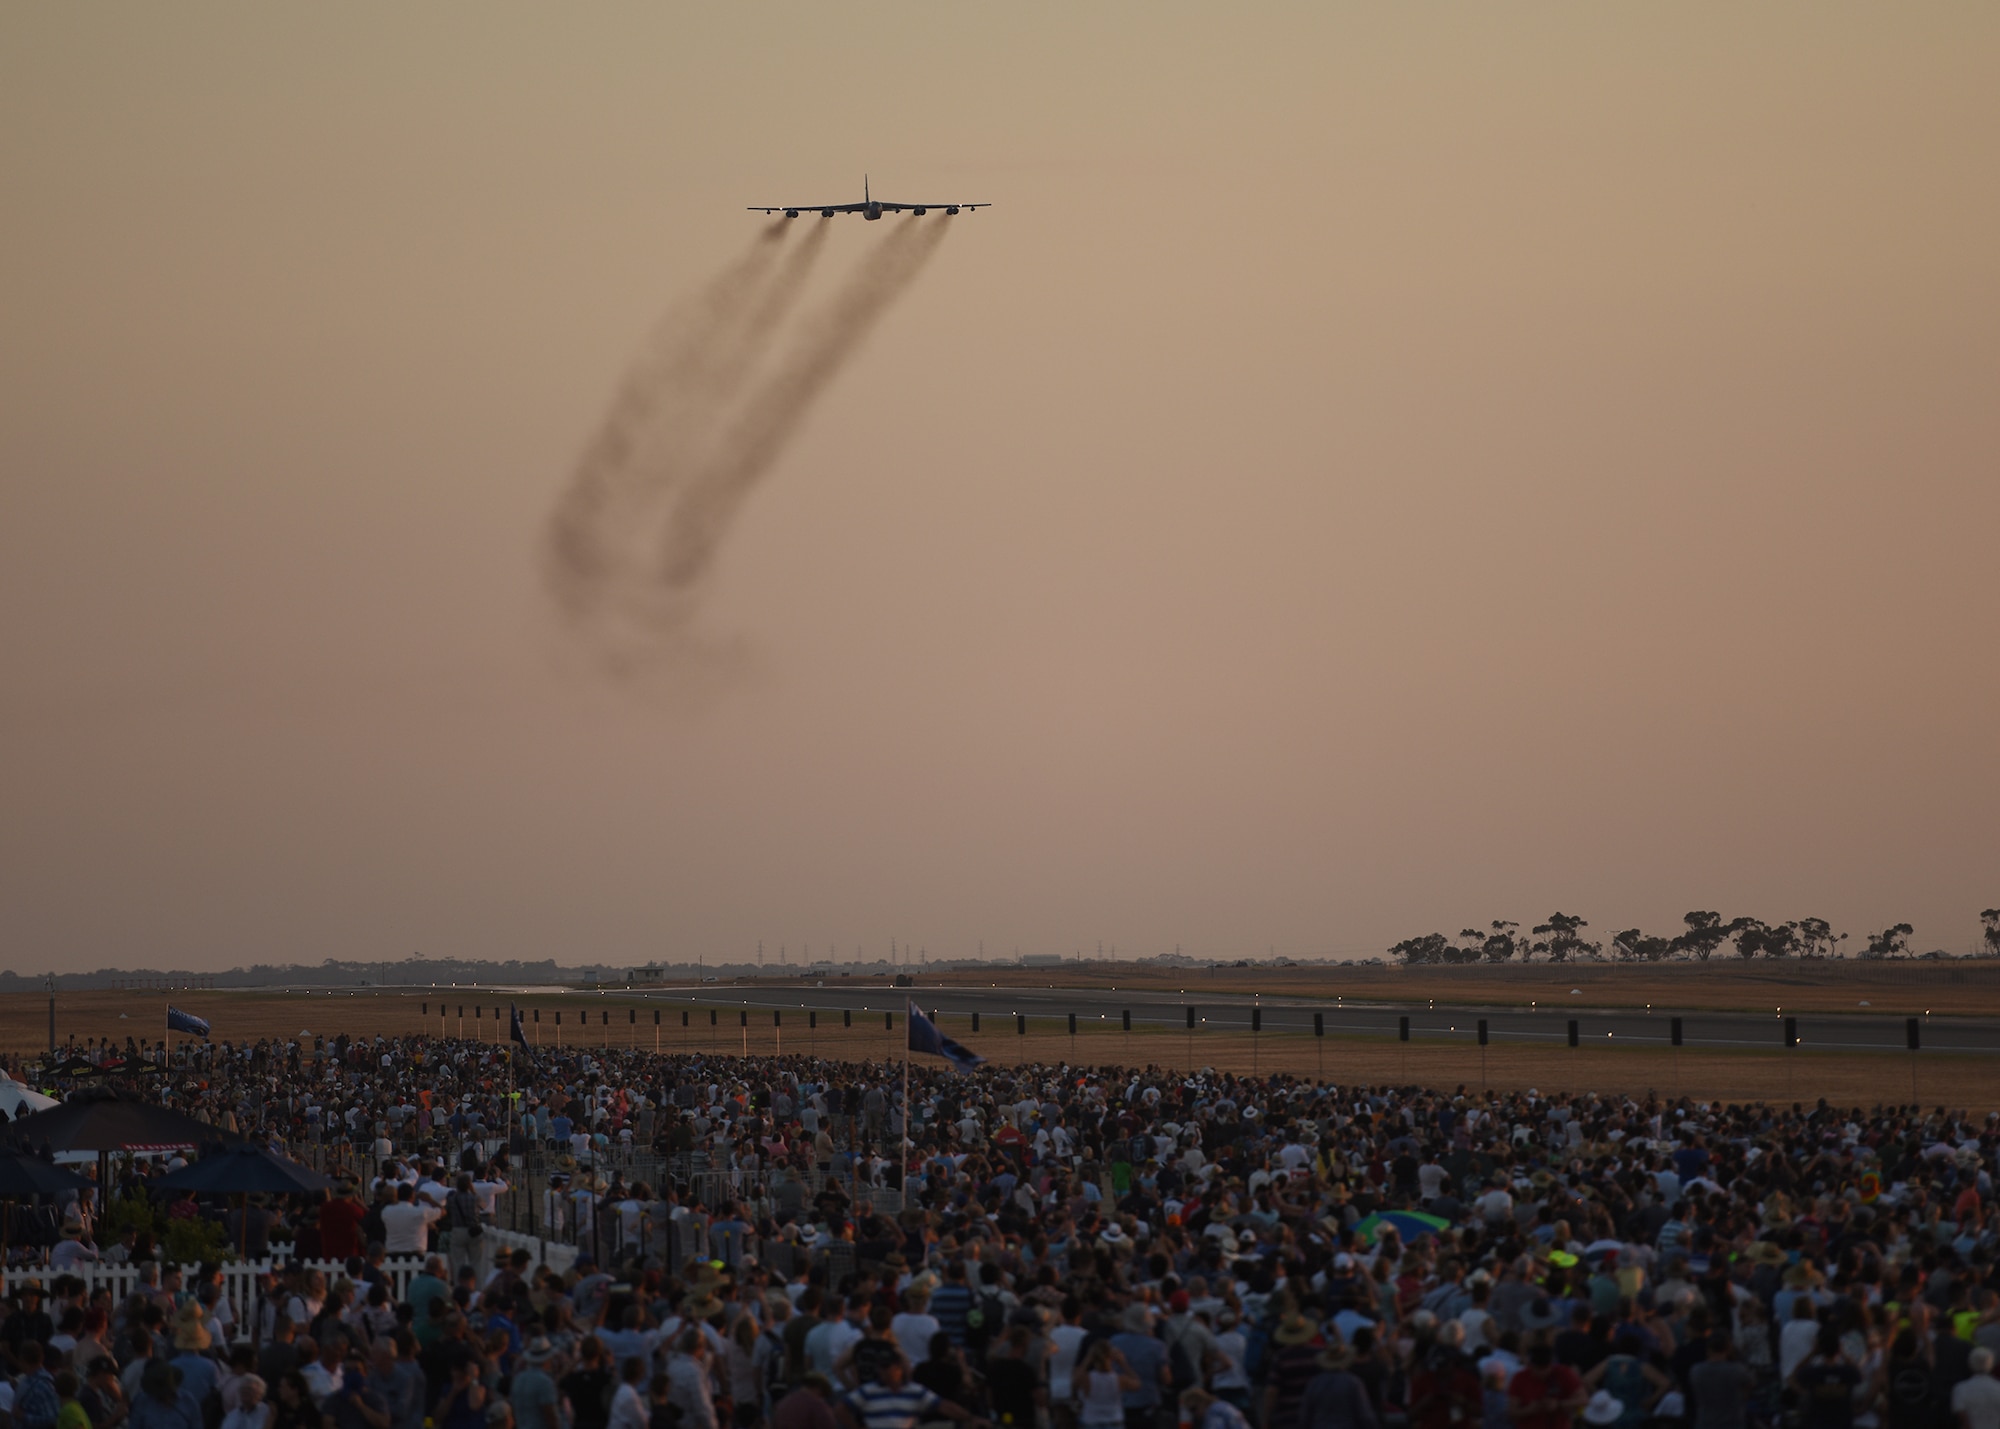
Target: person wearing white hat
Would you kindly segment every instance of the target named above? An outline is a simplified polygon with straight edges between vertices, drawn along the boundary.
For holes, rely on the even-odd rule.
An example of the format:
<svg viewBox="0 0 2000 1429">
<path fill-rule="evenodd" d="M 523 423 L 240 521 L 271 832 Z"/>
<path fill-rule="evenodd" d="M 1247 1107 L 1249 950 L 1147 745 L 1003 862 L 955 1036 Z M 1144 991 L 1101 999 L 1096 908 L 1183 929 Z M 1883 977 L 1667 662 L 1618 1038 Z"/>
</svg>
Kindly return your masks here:
<svg viewBox="0 0 2000 1429">
<path fill-rule="evenodd" d="M 1588 1424 L 1607 1427 L 1618 1423 L 1625 1411 L 1624 1402 L 1606 1390 L 1599 1389 L 1593 1394 L 1583 1409 L 1582 1418 Z"/>
</svg>

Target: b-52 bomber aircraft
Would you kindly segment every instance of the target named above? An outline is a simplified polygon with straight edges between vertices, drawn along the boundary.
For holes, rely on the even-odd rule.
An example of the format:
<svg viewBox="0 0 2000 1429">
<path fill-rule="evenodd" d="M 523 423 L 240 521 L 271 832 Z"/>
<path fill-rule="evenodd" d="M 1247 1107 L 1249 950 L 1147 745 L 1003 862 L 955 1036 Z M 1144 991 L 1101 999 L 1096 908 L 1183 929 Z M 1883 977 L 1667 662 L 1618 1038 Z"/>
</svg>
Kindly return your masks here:
<svg viewBox="0 0 2000 1429">
<path fill-rule="evenodd" d="M 868 221 L 878 221 L 885 213 L 908 212 L 920 217 L 933 209 L 940 209 L 948 216 L 993 205 L 989 203 L 918 204 L 873 200 L 869 193 L 868 178 L 864 175 L 864 200 L 856 203 L 816 205 L 749 206 L 747 211 L 766 213 L 781 213 L 788 219 L 816 211 L 823 217 L 832 217 L 838 214 L 859 213 Z"/>
</svg>

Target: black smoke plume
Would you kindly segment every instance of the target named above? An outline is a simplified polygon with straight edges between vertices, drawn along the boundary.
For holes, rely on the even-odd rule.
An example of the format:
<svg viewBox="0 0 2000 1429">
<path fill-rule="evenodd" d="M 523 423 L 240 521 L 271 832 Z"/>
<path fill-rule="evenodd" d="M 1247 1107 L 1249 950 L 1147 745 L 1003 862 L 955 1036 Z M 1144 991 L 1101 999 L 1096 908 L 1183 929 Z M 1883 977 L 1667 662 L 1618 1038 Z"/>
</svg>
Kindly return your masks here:
<svg viewBox="0 0 2000 1429">
<path fill-rule="evenodd" d="M 822 310 L 803 319 L 794 344 L 770 367 L 767 360 L 806 286 L 831 224 L 814 224 L 787 253 L 780 242 L 789 224 L 769 229 L 692 301 L 664 319 L 642 358 L 628 372 L 548 522 L 544 564 L 559 611 L 616 671 L 692 652 L 689 629 L 726 536 L 744 502 L 781 456 L 812 406 L 895 302 L 914 282 L 944 237 L 944 223 L 903 220 L 866 256 Z"/>
</svg>

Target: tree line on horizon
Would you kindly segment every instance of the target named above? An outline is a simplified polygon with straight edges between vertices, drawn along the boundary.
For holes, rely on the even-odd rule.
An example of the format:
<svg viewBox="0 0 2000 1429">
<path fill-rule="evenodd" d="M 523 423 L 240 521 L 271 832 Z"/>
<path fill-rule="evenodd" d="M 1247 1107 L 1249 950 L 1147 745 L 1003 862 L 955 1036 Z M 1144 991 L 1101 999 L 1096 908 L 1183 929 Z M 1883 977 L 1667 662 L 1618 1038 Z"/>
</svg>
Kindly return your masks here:
<svg viewBox="0 0 2000 1429">
<path fill-rule="evenodd" d="M 1836 933 L 1826 919 L 1806 918 L 1775 924 L 1744 915 L 1725 922 L 1717 911 L 1695 910 L 1684 915 L 1682 931 L 1666 937 L 1634 927 L 1611 933 L 1609 943 L 1587 936 L 1588 921 L 1559 911 L 1525 931 L 1515 921 L 1495 920 L 1486 928 L 1463 928 L 1456 941 L 1439 932 L 1405 939 L 1386 949 L 1389 956 L 1407 966 L 1527 963 L 1538 959 L 1552 963 L 1603 961 L 1650 963 L 1679 960 L 1706 962 L 1728 947 L 1739 959 L 1831 959 L 1840 957 L 1848 933 Z M 1864 961 L 1911 957 L 1912 924 L 1900 922 L 1868 935 L 1856 955 Z M 1981 911 L 1984 956 L 2000 957 L 2000 907 Z M 1922 957 L 1943 957 L 1939 951 Z"/>
</svg>

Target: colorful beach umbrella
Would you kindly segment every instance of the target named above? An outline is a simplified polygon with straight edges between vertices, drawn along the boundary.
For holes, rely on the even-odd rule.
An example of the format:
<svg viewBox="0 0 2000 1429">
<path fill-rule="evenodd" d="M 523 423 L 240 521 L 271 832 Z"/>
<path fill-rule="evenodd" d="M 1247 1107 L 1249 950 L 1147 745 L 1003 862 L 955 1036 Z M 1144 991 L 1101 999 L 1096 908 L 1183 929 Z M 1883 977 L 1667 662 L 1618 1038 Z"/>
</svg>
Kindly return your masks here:
<svg viewBox="0 0 2000 1429">
<path fill-rule="evenodd" d="M 1423 1212 L 1404 1210 L 1390 1210 L 1371 1214 L 1355 1226 L 1356 1235 L 1365 1242 L 1374 1242 L 1384 1227 L 1393 1228 L 1407 1245 L 1424 1235 L 1436 1235 L 1450 1229 L 1450 1222 L 1441 1217 Z"/>
</svg>

